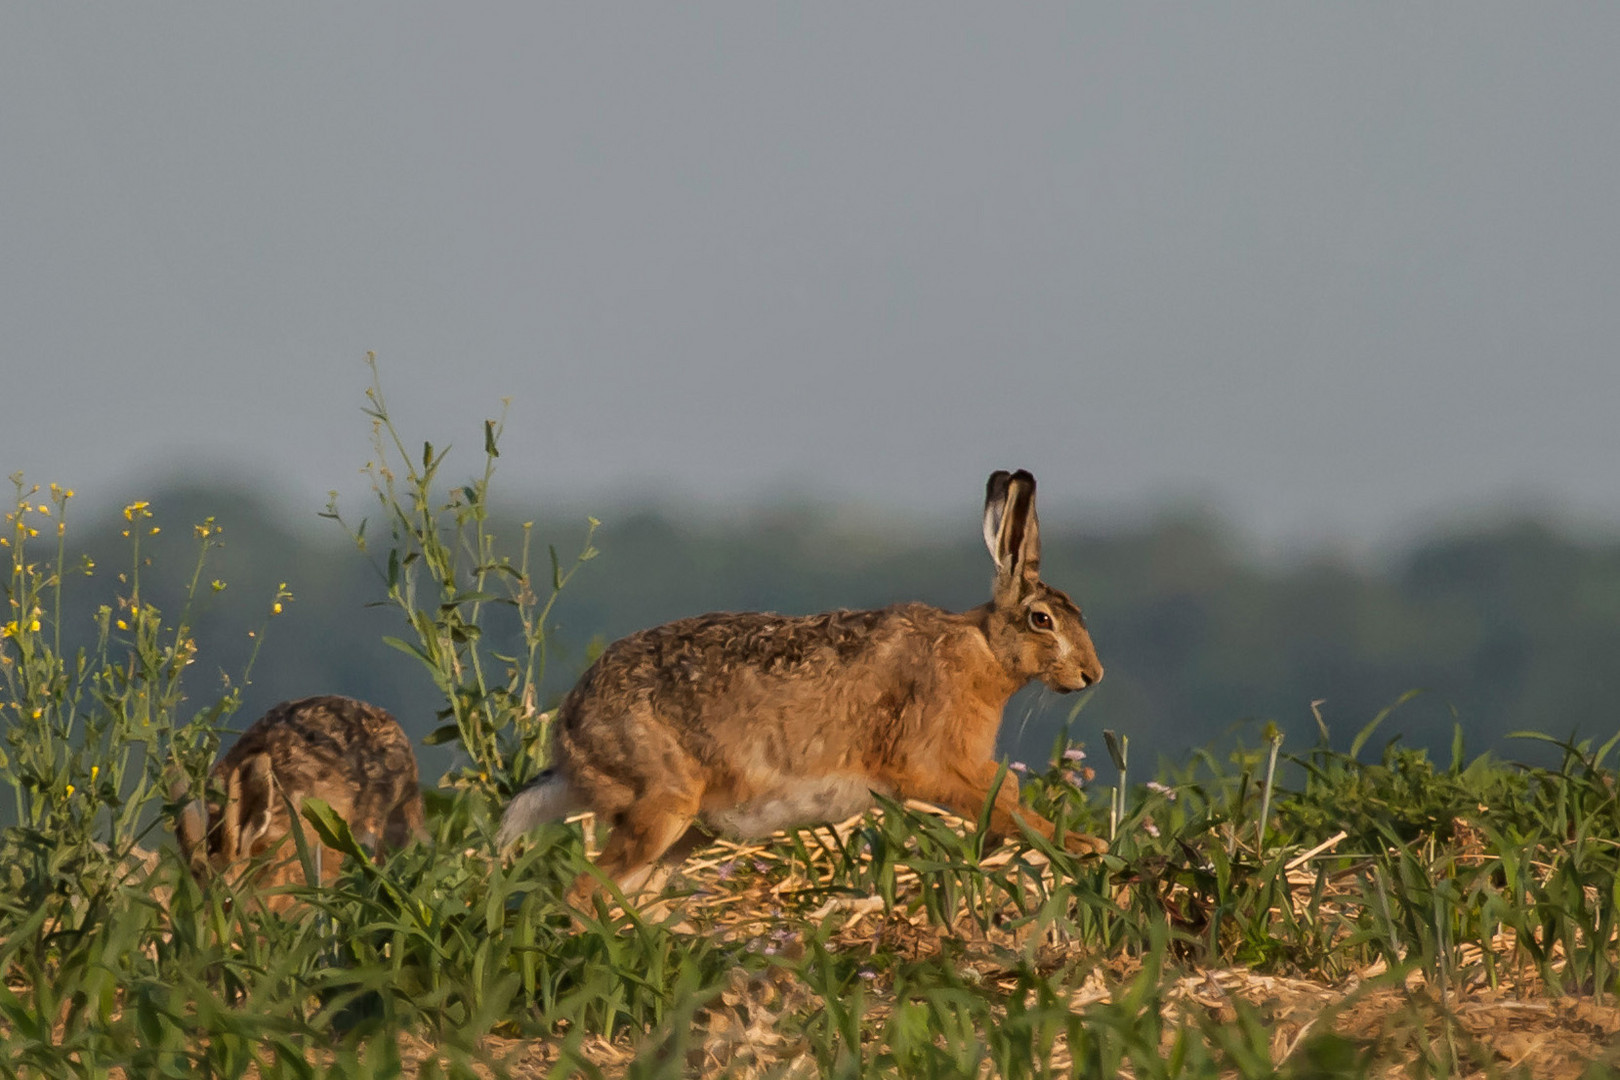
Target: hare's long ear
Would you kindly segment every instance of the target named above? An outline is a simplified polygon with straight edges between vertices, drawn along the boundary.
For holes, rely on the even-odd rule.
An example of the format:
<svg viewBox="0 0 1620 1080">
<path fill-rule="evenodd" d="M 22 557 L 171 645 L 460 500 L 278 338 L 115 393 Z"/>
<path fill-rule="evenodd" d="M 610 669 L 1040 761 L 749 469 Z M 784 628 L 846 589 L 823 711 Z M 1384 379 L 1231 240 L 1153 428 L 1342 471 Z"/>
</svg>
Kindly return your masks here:
<svg viewBox="0 0 1620 1080">
<path fill-rule="evenodd" d="M 983 532 L 986 545 L 999 569 L 1004 570 L 999 543 L 1000 534 L 1007 503 L 1009 481 L 1011 474 L 1004 470 L 998 470 L 990 475 L 987 485 L 983 521 Z"/>
<path fill-rule="evenodd" d="M 188 866 L 199 867 L 205 863 L 207 815 L 205 803 L 201 799 L 189 801 L 181 810 L 175 825 L 177 842 L 182 857 Z"/>
<path fill-rule="evenodd" d="M 1035 504 L 1035 479 L 1027 471 L 1019 470 L 1006 479 L 1005 511 L 1002 515 L 994 553 L 1003 579 L 1028 585 L 1038 580 L 1040 560 L 1040 536 Z"/>
<path fill-rule="evenodd" d="M 255 845 L 269 832 L 271 819 L 271 801 L 273 797 L 273 773 L 270 756 L 261 752 L 252 756 L 231 775 L 228 807 L 224 818 L 228 824 L 227 841 L 234 840 L 227 849 L 233 857 L 245 857 L 254 854 Z"/>
<path fill-rule="evenodd" d="M 216 825 L 219 837 L 218 855 L 226 862 L 234 861 L 240 853 L 238 844 L 242 781 L 240 768 L 229 771 L 226 777 L 224 802 L 220 810 L 219 819 Z"/>
</svg>

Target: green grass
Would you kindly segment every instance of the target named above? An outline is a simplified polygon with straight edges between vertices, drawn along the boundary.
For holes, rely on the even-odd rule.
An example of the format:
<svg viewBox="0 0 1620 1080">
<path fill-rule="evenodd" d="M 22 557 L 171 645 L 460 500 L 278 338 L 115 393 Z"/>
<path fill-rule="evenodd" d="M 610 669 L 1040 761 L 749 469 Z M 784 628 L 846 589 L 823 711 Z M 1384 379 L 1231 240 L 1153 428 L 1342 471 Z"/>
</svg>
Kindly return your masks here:
<svg viewBox="0 0 1620 1080">
<path fill-rule="evenodd" d="M 1426 1075 L 1458 1075 L 1506 1065 L 1460 1019 L 1473 1001 L 1613 1001 L 1617 864 L 1612 777 L 1577 745 L 1559 769 L 1524 770 L 1483 759 L 1435 778 L 1458 794 L 1442 831 L 1367 812 L 1331 824 L 1350 835 L 1290 878 L 1282 865 L 1331 834 L 1293 824 L 1333 807 L 1336 791 L 1374 803 L 1396 797 L 1424 759 L 1391 753 L 1369 764 L 1317 749 L 1309 757 L 1345 784 L 1277 792 L 1278 830 L 1264 860 L 1235 838 L 1254 830 L 1260 797 L 1240 802 L 1241 770 L 1185 780 L 1168 793 L 1134 789 L 1115 852 L 1104 864 L 1076 862 L 1059 850 L 1026 848 L 981 861 L 976 836 L 937 816 L 894 806 L 838 833 L 818 828 L 762 850 L 721 849 L 675 884 L 667 917 L 646 919 L 611 908 L 577 931 L 558 897 L 583 860 L 578 828 L 549 828 L 510 866 L 490 858 L 479 814 L 456 807 L 436 820 L 434 840 L 377 865 L 359 859 L 332 889 L 300 889 L 303 910 L 285 918 L 191 881 L 171 853 L 93 885 L 67 875 L 15 895 L 47 898 L 41 906 L 5 905 L 0 1073 L 23 1076 L 179 1075 L 397 1075 L 396 1035 L 408 1031 L 454 1076 L 534 1040 L 560 1071 L 674 1075 L 703 1068 L 848 1076 L 1118 1076 L 1371 1075 L 1378 1064 L 1399 1060 Z M 1275 1012 L 1291 995 L 1259 993 L 1269 979 L 1320 987 L 1340 1013 L 1383 994 L 1382 1021 L 1335 1032 L 1330 1019 L 1279 1046 Z M 1516 788 L 1517 800 L 1482 804 L 1479 784 Z M 323 822 L 339 845 L 352 843 L 336 820 Z M 876 912 L 850 901 L 879 897 Z"/>
<path fill-rule="evenodd" d="M 1328 739 L 1297 754 L 1267 736 L 1261 748 L 1165 765 L 1151 783 L 1125 770 L 1128 739 L 1110 739 L 1112 766 L 1093 776 L 1067 742 L 1024 785 L 1026 800 L 1067 827 L 1114 834 L 1105 860 L 1079 860 L 1039 838 L 991 852 L 975 824 L 895 803 L 844 827 L 807 829 L 760 847 L 717 844 L 678 873 L 658 908 L 605 904 L 577 921 L 560 896 L 588 861 L 581 825 L 545 827 L 509 863 L 495 857 L 490 836 L 501 804 L 541 766 L 546 612 L 569 576 L 563 559 L 503 554 L 485 519 L 500 425 L 486 427 L 483 476 L 435 499 L 442 452 L 408 456 L 374 387 L 380 526 L 349 528 L 407 629 L 398 646 L 422 662 L 444 699 L 438 737 L 463 752 L 429 797 L 431 839 L 378 862 L 355 857 L 332 888 L 296 888 L 300 904 L 277 916 L 218 883 L 199 888 L 179 862 L 167 831 L 171 781 L 202 782 L 247 671 L 206 694 L 187 682 L 189 607 L 170 618 L 140 596 L 141 541 L 157 524 L 141 502 L 126 510 L 132 558 L 120 574 L 75 563 L 65 543 L 70 492 L 18 487 L 0 551 L 8 616 L 0 627 L 0 775 L 12 797 L 0 839 L 0 1076 L 319 1076 L 690 1075 L 1230 1077 L 1327 1076 L 1601 1075 L 1615 1064 L 1620 828 L 1614 745 L 1552 739 L 1560 763 L 1539 769 L 1463 752 L 1460 732 L 1447 763 L 1392 741 L 1370 753 L 1380 715 L 1341 753 Z M 63 653 L 60 594 L 66 587 L 109 589 L 92 648 Z M 330 845 L 355 849 L 345 824 L 313 804 L 306 815 Z M 206 597 L 212 523 L 202 522 L 191 597 Z"/>
</svg>

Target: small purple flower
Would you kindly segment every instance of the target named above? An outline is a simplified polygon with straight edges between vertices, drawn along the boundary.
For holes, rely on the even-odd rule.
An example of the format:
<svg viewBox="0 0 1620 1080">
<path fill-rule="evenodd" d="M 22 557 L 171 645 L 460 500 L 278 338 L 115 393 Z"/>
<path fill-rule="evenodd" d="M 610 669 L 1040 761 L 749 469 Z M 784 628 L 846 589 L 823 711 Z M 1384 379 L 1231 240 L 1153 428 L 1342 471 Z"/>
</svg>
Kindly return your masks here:
<svg viewBox="0 0 1620 1080">
<path fill-rule="evenodd" d="M 877 972 L 871 968 L 862 966 L 858 972 L 858 977 L 866 981 L 872 981 L 877 979 Z"/>
<path fill-rule="evenodd" d="M 766 873 L 770 868 L 770 864 L 760 859 L 754 859 L 752 865 L 755 872 L 760 873 Z"/>
<path fill-rule="evenodd" d="M 1079 787 L 1083 785 L 1084 779 L 1081 775 L 1072 770 L 1066 770 L 1063 774 L 1064 781 L 1072 786 Z"/>
<path fill-rule="evenodd" d="M 1065 761 L 1076 762 L 1086 760 L 1087 756 L 1086 752 L 1081 748 L 1077 746 L 1072 746 L 1064 750 L 1062 757 Z"/>
<path fill-rule="evenodd" d="M 1169 801 L 1176 801 L 1177 797 L 1177 793 L 1175 789 L 1159 782 L 1149 780 L 1145 786 L 1151 791 L 1164 796 Z"/>
<path fill-rule="evenodd" d="M 737 860 L 733 859 L 719 865 L 716 869 L 716 876 L 721 881 L 726 881 L 731 879 L 736 870 L 736 864 Z"/>
<path fill-rule="evenodd" d="M 1015 773 L 1024 774 L 1029 774 L 1029 767 L 1023 761 L 1014 761 L 1009 764 L 1009 769 Z"/>
</svg>

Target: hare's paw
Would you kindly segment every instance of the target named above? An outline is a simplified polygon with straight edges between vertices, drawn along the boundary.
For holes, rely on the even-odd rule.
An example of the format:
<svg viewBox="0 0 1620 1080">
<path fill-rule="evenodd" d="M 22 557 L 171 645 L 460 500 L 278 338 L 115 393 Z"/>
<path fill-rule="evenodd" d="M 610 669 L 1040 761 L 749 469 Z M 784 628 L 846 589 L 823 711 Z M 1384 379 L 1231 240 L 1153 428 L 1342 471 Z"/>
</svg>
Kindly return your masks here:
<svg viewBox="0 0 1620 1080">
<path fill-rule="evenodd" d="M 1064 845 L 1068 851 L 1074 854 L 1084 856 L 1099 856 L 1107 854 L 1110 846 L 1106 840 L 1084 834 L 1071 832 L 1066 834 L 1063 839 Z"/>
</svg>

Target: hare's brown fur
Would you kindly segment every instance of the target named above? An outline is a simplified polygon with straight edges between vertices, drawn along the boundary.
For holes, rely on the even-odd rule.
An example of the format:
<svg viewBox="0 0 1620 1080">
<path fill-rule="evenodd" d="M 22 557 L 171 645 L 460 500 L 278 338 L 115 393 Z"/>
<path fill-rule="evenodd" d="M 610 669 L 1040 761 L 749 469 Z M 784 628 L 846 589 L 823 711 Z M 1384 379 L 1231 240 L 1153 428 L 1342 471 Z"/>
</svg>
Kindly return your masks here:
<svg viewBox="0 0 1620 1080">
<path fill-rule="evenodd" d="M 306 797 L 324 799 L 348 824 L 360 843 L 381 849 L 399 847 L 424 833 L 424 815 L 416 760 L 408 737 L 390 713 L 364 702 L 342 696 L 318 696 L 280 703 L 249 727 L 210 772 L 215 792 L 186 806 L 175 829 L 183 855 L 197 874 L 251 872 L 254 887 L 267 888 L 304 880 L 291 830 L 299 829 L 314 846 L 318 839 L 304 828 L 298 809 Z M 318 846 L 322 881 L 334 880 L 343 860 L 339 852 Z M 271 907 L 285 907 L 285 896 L 271 897 Z M 245 861 L 268 855 L 250 869 Z"/>
<path fill-rule="evenodd" d="M 503 843 L 537 822 L 574 808 L 589 808 L 613 827 L 599 866 L 628 890 L 639 887 L 651 865 L 668 856 L 694 823 L 731 835 L 762 836 L 781 828 L 842 818 L 868 807 L 872 791 L 939 804 L 976 819 L 996 782 L 995 742 L 1006 701 L 1034 678 L 1062 692 L 1100 680 L 1103 671 L 1078 608 L 1065 594 L 1041 582 L 1033 477 L 1022 473 L 992 475 L 986 503 L 985 536 L 999 569 L 991 603 L 959 614 L 911 602 L 873 611 L 842 611 L 794 617 L 754 613 L 704 614 L 635 633 L 610 645 L 563 701 L 555 721 L 553 770 L 515 799 L 502 824 Z M 1006 778 L 991 809 L 991 829 L 1000 836 L 1016 835 L 1020 822 L 1051 837 L 1053 826 L 1019 807 L 1015 780 Z M 1070 846 L 1091 853 L 1107 849 L 1101 840 L 1070 834 Z M 589 894 L 593 882 L 582 876 L 575 889 L 577 900 Z"/>
</svg>

